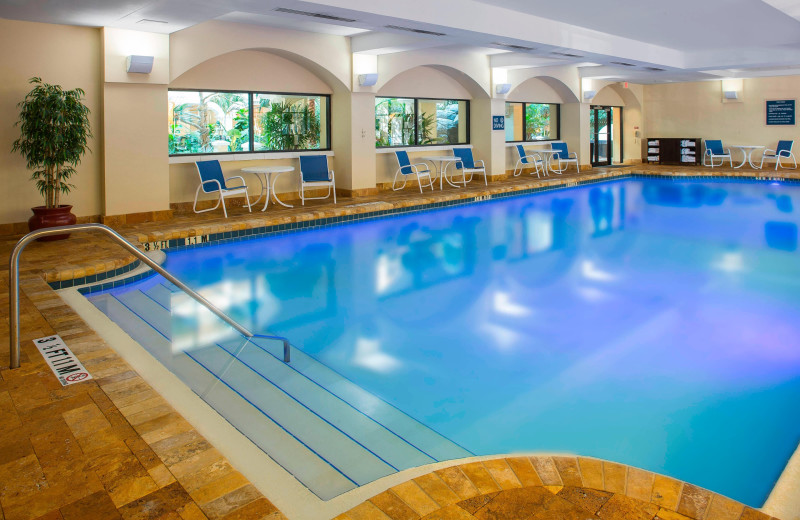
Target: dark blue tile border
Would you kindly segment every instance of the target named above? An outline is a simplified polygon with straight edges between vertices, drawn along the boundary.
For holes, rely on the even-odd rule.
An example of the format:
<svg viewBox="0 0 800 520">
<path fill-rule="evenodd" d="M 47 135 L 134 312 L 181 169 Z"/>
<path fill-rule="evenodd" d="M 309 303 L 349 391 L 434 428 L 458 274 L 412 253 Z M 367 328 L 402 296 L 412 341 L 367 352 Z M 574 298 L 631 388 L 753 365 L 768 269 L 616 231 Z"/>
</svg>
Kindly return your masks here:
<svg viewBox="0 0 800 520">
<path fill-rule="evenodd" d="M 416 213 L 457 206 L 488 202 L 493 200 L 525 196 L 537 193 L 567 189 L 587 185 L 636 178 L 656 179 L 673 182 L 690 181 L 717 182 L 748 182 L 759 183 L 766 182 L 796 185 L 800 183 L 800 179 L 788 179 L 781 177 L 724 176 L 695 175 L 689 176 L 662 174 L 653 174 L 632 172 L 592 179 L 567 181 L 557 184 L 493 194 L 486 194 L 460 199 L 388 209 L 335 217 L 326 217 L 317 219 L 211 234 L 203 241 L 197 242 L 198 237 L 170 239 L 162 250 L 166 252 L 184 250 L 255 239 L 271 236 L 280 236 L 312 229 L 328 228 L 358 221 L 380 219 L 408 213 Z M 91 294 L 141 280 L 154 274 L 152 270 L 111 283 L 98 284 L 102 280 L 119 276 L 139 266 L 141 261 L 137 260 L 127 266 L 108 272 L 67 281 L 48 283 L 54 289 L 62 289 L 80 285 L 97 283 L 97 284 L 78 289 L 83 294 Z"/>
</svg>

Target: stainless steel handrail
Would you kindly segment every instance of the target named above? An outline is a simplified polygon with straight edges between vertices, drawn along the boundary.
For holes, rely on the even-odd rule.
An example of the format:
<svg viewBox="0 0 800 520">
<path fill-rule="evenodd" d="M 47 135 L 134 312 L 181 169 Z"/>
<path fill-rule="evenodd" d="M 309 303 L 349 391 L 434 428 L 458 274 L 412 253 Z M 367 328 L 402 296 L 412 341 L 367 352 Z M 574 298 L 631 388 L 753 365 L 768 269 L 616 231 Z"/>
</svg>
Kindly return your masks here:
<svg viewBox="0 0 800 520">
<path fill-rule="evenodd" d="M 204 306 L 247 338 L 258 337 L 281 340 L 284 346 L 284 362 L 290 362 L 290 345 L 288 339 L 284 337 L 256 335 L 231 318 L 201 295 L 197 293 L 164 269 L 132 244 L 112 229 L 104 225 L 90 223 L 41 229 L 28 233 L 17 242 L 11 254 L 9 264 L 9 307 L 10 337 L 10 368 L 20 368 L 19 315 L 19 258 L 23 250 L 29 242 L 41 237 L 81 231 L 102 231 L 148 266 L 161 275 L 199 303 Z"/>
</svg>

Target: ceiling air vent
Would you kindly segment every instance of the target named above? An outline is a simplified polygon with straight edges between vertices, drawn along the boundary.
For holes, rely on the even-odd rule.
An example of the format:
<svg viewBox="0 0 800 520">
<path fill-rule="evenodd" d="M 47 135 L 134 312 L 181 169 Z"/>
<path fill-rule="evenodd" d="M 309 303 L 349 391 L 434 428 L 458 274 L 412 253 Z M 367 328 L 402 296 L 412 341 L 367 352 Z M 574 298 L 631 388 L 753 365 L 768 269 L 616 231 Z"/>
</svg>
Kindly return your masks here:
<svg viewBox="0 0 800 520">
<path fill-rule="evenodd" d="M 322 19 L 334 21 L 350 23 L 355 22 L 358 20 L 336 16 L 322 13 L 317 13 L 298 10 L 286 8 L 275 8 L 274 11 L 283 13 L 306 16 Z"/>
<path fill-rule="evenodd" d="M 168 22 L 163 20 L 145 19 L 141 19 L 137 22 L 137 24 L 146 23 L 167 24 Z"/>
<path fill-rule="evenodd" d="M 656 67 L 645 67 L 645 69 L 651 71 L 660 72 L 665 71 L 665 69 Z"/>
<path fill-rule="evenodd" d="M 627 67 L 634 67 L 637 65 L 631 63 L 615 61 L 611 61 L 610 63 Z"/>
<path fill-rule="evenodd" d="M 385 28 L 393 29 L 421 34 L 437 36 L 444 36 L 447 34 L 438 32 L 412 28 L 408 27 L 393 25 L 386 25 Z"/>
<path fill-rule="evenodd" d="M 555 52 L 555 51 L 550 54 L 573 58 L 583 58 L 584 56 L 574 54 L 570 53 L 560 52 Z"/>
<path fill-rule="evenodd" d="M 498 42 L 492 42 L 491 45 L 499 46 L 517 51 L 531 51 L 536 50 L 532 47 L 530 47 L 519 45 L 506 43 Z"/>
</svg>

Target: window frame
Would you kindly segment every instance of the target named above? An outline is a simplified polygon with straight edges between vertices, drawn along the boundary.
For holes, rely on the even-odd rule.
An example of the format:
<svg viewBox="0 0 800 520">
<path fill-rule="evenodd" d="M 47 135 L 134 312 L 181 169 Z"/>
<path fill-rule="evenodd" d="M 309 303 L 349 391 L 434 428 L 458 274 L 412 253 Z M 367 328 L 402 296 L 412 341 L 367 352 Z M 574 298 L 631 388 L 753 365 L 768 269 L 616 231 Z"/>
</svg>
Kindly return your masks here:
<svg viewBox="0 0 800 520">
<path fill-rule="evenodd" d="M 377 106 L 377 100 L 396 99 L 409 99 L 414 101 L 414 140 L 415 144 L 381 146 L 375 145 L 375 150 L 381 150 L 411 148 L 425 148 L 447 146 L 459 146 L 471 144 L 471 134 L 470 130 L 471 116 L 471 112 L 470 99 L 431 97 L 393 96 L 375 96 Z M 418 144 L 419 132 L 419 100 L 424 101 L 447 101 L 466 102 L 466 142 L 460 143 L 448 143 Z M 375 117 L 377 120 L 377 113 Z"/>
<path fill-rule="evenodd" d="M 523 140 L 505 140 L 506 143 L 527 143 L 550 142 L 561 141 L 560 131 L 561 129 L 560 119 L 561 111 L 561 103 L 524 102 L 520 101 L 506 101 L 504 105 L 515 104 L 522 104 L 523 108 L 522 112 L 524 116 L 523 125 Z M 527 130 L 527 109 L 528 105 L 556 105 L 556 137 L 548 139 L 528 139 Z M 551 127 L 552 125 L 552 113 L 551 115 Z"/>
<path fill-rule="evenodd" d="M 291 92 L 280 92 L 253 90 L 206 89 L 198 88 L 168 88 L 168 94 L 173 91 L 180 92 L 199 92 L 222 93 L 243 94 L 247 95 L 249 132 L 248 141 L 250 150 L 244 151 L 208 152 L 186 153 L 168 154 L 169 158 L 180 157 L 213 156 L 281 153 L 322 152 L 332 151 L 333 137 L 331 130 L 332 110 L 332 94 Z M 279 150 L 253 150 L 255 140 L 253 103 L 255 94 L 291 96 L 322 97 L 327 98 L 327 109 L 328 115 L 325 127 L 327 135 L 327 148 Z"/>
</svg>

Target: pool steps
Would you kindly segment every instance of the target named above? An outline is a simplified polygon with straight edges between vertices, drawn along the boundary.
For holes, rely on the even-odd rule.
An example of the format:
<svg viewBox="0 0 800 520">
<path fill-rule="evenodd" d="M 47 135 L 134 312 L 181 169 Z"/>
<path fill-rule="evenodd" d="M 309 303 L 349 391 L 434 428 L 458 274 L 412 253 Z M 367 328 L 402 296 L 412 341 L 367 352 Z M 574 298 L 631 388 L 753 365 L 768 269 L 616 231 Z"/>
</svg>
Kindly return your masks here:
<svg viewBox="0 0 800 520">
<path fill-rule="evenodd" d="M 184 355 L 173 356 L 172 325 L 179 325 L 180 318 L 171 316 L 169 309 L 174 289 L 159 277 L 126 292 L 104 293 L 90 297 L 94 304 L 179 377 L 215 409 L 224 411 L 229 422 L 243 433 L 313 492 L 325 500 L 397 471 L 433 462 L 471 456 L 467 451 L 298 350 L 293 348 L 291 365 L 282 362 L 282 345 L 276 341 L 262 340 L 248 341 L 232 334 L 221 340 L 187 350 Z"/>
</svg>

